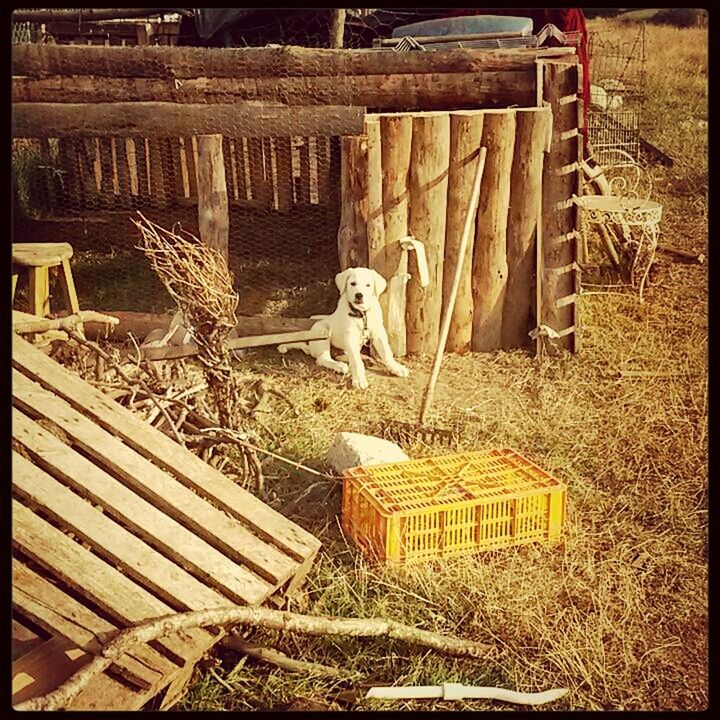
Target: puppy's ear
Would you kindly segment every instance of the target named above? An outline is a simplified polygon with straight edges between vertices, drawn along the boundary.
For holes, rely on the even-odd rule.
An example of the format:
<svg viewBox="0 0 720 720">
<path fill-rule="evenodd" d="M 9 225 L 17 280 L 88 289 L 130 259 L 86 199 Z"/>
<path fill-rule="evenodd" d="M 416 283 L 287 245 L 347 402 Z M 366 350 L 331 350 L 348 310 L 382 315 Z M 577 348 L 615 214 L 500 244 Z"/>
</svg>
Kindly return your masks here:
<svg viewBox="0 0 720 720">
<path fill-rule="evenodd" d="M 375 291 L 375 295 L 378 297 L 384 292 L 387 286 L 387 282 L 385 278 L 376 271 L 373 270 L 374 276 Z"/>
<path fill-rule="evenodd" d="M 339 273 L 335 277 L 335 282 L 341 297 L 345 292 L 347 280 L 349 274 L 354 268 L 349 268 L 344 271 Z"/>
</svg>

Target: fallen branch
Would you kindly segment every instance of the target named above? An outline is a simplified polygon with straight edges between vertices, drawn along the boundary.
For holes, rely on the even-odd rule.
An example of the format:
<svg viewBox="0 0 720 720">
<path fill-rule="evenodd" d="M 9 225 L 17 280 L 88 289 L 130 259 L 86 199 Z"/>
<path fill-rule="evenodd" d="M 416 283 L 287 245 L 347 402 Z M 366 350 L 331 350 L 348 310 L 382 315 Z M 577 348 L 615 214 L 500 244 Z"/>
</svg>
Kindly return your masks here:
<svg viewBox="0 0 720 720">
<path fill-rule="evenodd" d="M 674 256 L 680 259 L 699 264 L 704 264 L 705 260 L 705 254 L 701 253 L 695 253 L 671 246 L 659 243 L 657 246 L 657 250 Z"/>
<path fill-rule="evenodd" d="M 191 628 L 233 625 L 239 624 L 316 636 L 339 635 L 357 637 L 384 637 L 429 648 L 441 653 L 461 657 L 484 657 L 493 647 L 489 645 L 438 634 L 390 620 L 375 618 L 366 619 L 311 616 L 263 608 L 229 606 L 210 610 L 188 612 L 157 619 L 123 630 L 102 648 L 102 654 L 95 657 L 55 690 L 45 695 L 20 703 L 13 708 L 18 711 L 51 711 L 66 707 L 95 677 L 133 647 Z"/>
<path fill-rule="evenodd" d="M 45 332 L 51 330 L 72 330 L 79 324 L 87 322 L 105 323 L 112 325 L 116 325 L 120 322 L 117 318 L 93 311 L 79 311 L 78 313 L 64 317 L 53 319 L 47 318 L 27 319 L 19 320 L 13 323 L 13 331 L 21 334 L 26 333 Z"/>
<path fill-rule="evenodd" d="M 110 355 L 103 350 L 95 343 L 88 340 L 78 333 L 70 329 L 68 333 L 75 341 L 91 349 L 112 366 L 121 378 L 129 385 L 140 384 L 142 388 L 164 415 L 178 443 L 182 446 L 184 446 L 183 440 L 164 407 L 160 403 L 145 381 L 138 377 L 134 382 L 128 377 L 118 363 L 115 362 Z"/>
<path fill-rule="evenodd" d="M 290 460 L 267 449 L 258 447 L 248 442 L 242 434 L 237 434 L 222 428 L 217 427 L 215 428 L 201 428 L 202 433 L 201 438 L 208 439 L 218 442 L 232 442 L 243 446 L 253 451 L 267 455 L 275 459 L 316 476 L 331 480 L 341 481 L 342 477 L 320 472 L 298 462 Z"/>
<path fill-rule="evenodd" d="M 251 643 L 237 636 L 229 636 L 222 641 L 222 645 L 232 650 L 257 659 L 277 666 L 286 671 L 307 673 L 327 677 L 345 677 L 353 673 L 344 673 L 340 669 L 322 664 L 294 659 L 278 651 Z"/>
</svg>

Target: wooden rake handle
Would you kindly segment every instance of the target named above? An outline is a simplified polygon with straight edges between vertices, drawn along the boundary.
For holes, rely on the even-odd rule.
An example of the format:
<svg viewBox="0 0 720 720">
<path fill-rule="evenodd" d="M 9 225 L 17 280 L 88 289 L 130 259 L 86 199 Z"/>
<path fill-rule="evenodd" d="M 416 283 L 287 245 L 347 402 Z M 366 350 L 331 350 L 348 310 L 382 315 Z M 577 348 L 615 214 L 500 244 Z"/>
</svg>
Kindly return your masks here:
<svg viewBox="0 0 720 720">
<path fill-rule="evenodd" d="M 481 146 L 480 150 L 477 168 L 458 253 L 458 259 L 452 286 L 448 300 L 445 308 L 438 345 L 431 374 L 423 396 L 419 420 L 420 424 L 424 424 L 426 414 L 432 399 L 446 345 L 447 338 L 458 291 L 466 250 L 478 205 L 482 178 L 484 170 L 486 154 L 486 148 Z"/>
</svg>

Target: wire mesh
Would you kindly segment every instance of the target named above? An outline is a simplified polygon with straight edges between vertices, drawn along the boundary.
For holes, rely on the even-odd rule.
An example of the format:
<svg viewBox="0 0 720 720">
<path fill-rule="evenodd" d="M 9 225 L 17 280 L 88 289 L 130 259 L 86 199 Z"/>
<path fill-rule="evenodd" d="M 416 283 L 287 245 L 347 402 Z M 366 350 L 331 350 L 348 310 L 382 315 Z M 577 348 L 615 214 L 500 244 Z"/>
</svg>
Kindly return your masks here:
<svg viewBox="0 0 720 720">
<path fill-rule="evenodd" d="M 640 153 L 641 121 L 645 90 L 644 80 L 646 56 L 645 41 L 645 25 L 641 24 L 634 38 L 630 40 L 620 40 L 609 31 L 605 32 L 594 31 L 589 33 L 589 63 L 591 83 L 590 94 L 590 108 L 587 115 L 589 140 L 597 156 L 596 160 L 601 164 L 602 156 L 616 150 L 627 153 L 637 160 Z"/>
<path fill-rule="evenodd" d="M 167 229 L 179 224 L 183 229 L 198 235 L 198 131 L 174 135 L 169 127 L 166 137 L 104 137 L 82 136 L 20 139 L 13 142 L 13 242 L 68 242 L 74 247 L 73 271 L 81 306 L 107 311 L 122 310 L 161 312 L 173 309 L 171 300 L 136 246 L 139 237 L 130 220 L 138 209 Z M 251 133 L 240 119 L 222 128 L 222 145 L 229 212 L 229 262 L 240 297 L 239 313 L 304 317 L 328 311 L 337 300 L 333 278 L 339 269 L 337 235 L 340 218 L 340 137 L 318 135 L 298 120 L 283 137 L 257 130 L 257 118 Z M 249 21 L 224 28 L 208 42 L 199 38 L 188 18 L 173 23 L 174 44 L 260 47 L 278 45 L 327 48 L 331 41 L 331 9 L 288 11 L 252 11 Z M 137 31 L 143 21 L 79 23 L 56 22 L 43 25 L 42 41 L 69 44 L 154 44 L 163 33 L 162 21 L 149 36 Z M 347 10 L 342 43 L 345 48 L 372 48 L 374 39 L 390 37 L 395 27 L 446 15 L 448 11 L 436 10 Z M 193 103 L 235 103 L 239 97 L 216 79 L 211 66 L 197 68 L 197 76 L 207 78 L 207 87 L 196 92 Z M 263 69 L 263 78 L 282 88 L 301 82 L 280 61 Z M 347 82 L 334 90 L 337 105 L 357 105 L 352 83 Z M 112 80 L 134 77 L 137 69 L 129 59 L 126 68 L 120 64 Z M 320 65 L 306 68 L 305 77 L 328 76 Z M 130 101 L 138 98 L 132 96 L 112 99 Z"/>
</svg>

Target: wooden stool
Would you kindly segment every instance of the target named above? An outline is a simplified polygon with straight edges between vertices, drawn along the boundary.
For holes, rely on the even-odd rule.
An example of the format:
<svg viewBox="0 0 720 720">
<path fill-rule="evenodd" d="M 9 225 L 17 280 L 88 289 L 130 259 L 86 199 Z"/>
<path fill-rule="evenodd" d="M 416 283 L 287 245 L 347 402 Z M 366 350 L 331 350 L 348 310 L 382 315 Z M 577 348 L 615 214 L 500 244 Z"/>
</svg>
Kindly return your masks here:
<svg viewBox="0 0 720 720">
<path fill-rule="evenodd" d="M 69 261 L 73 253 L 72 245 L 66 243 L 13 243 L 12 252 L 13 273 L 12 278 L 12 299 L 14 300 L 19 268 L 27 266 L 29 275 L 29 295 L 30 313 L 43 318 L 50 314 L 49 271 L 50 267 L 62 266 L 61 280 L 60 284 L 67 309 L 73 314 L 79 312 L 79 305 Z M 82 325 L 77 327 L 82 333 Z"/>
</svg>

